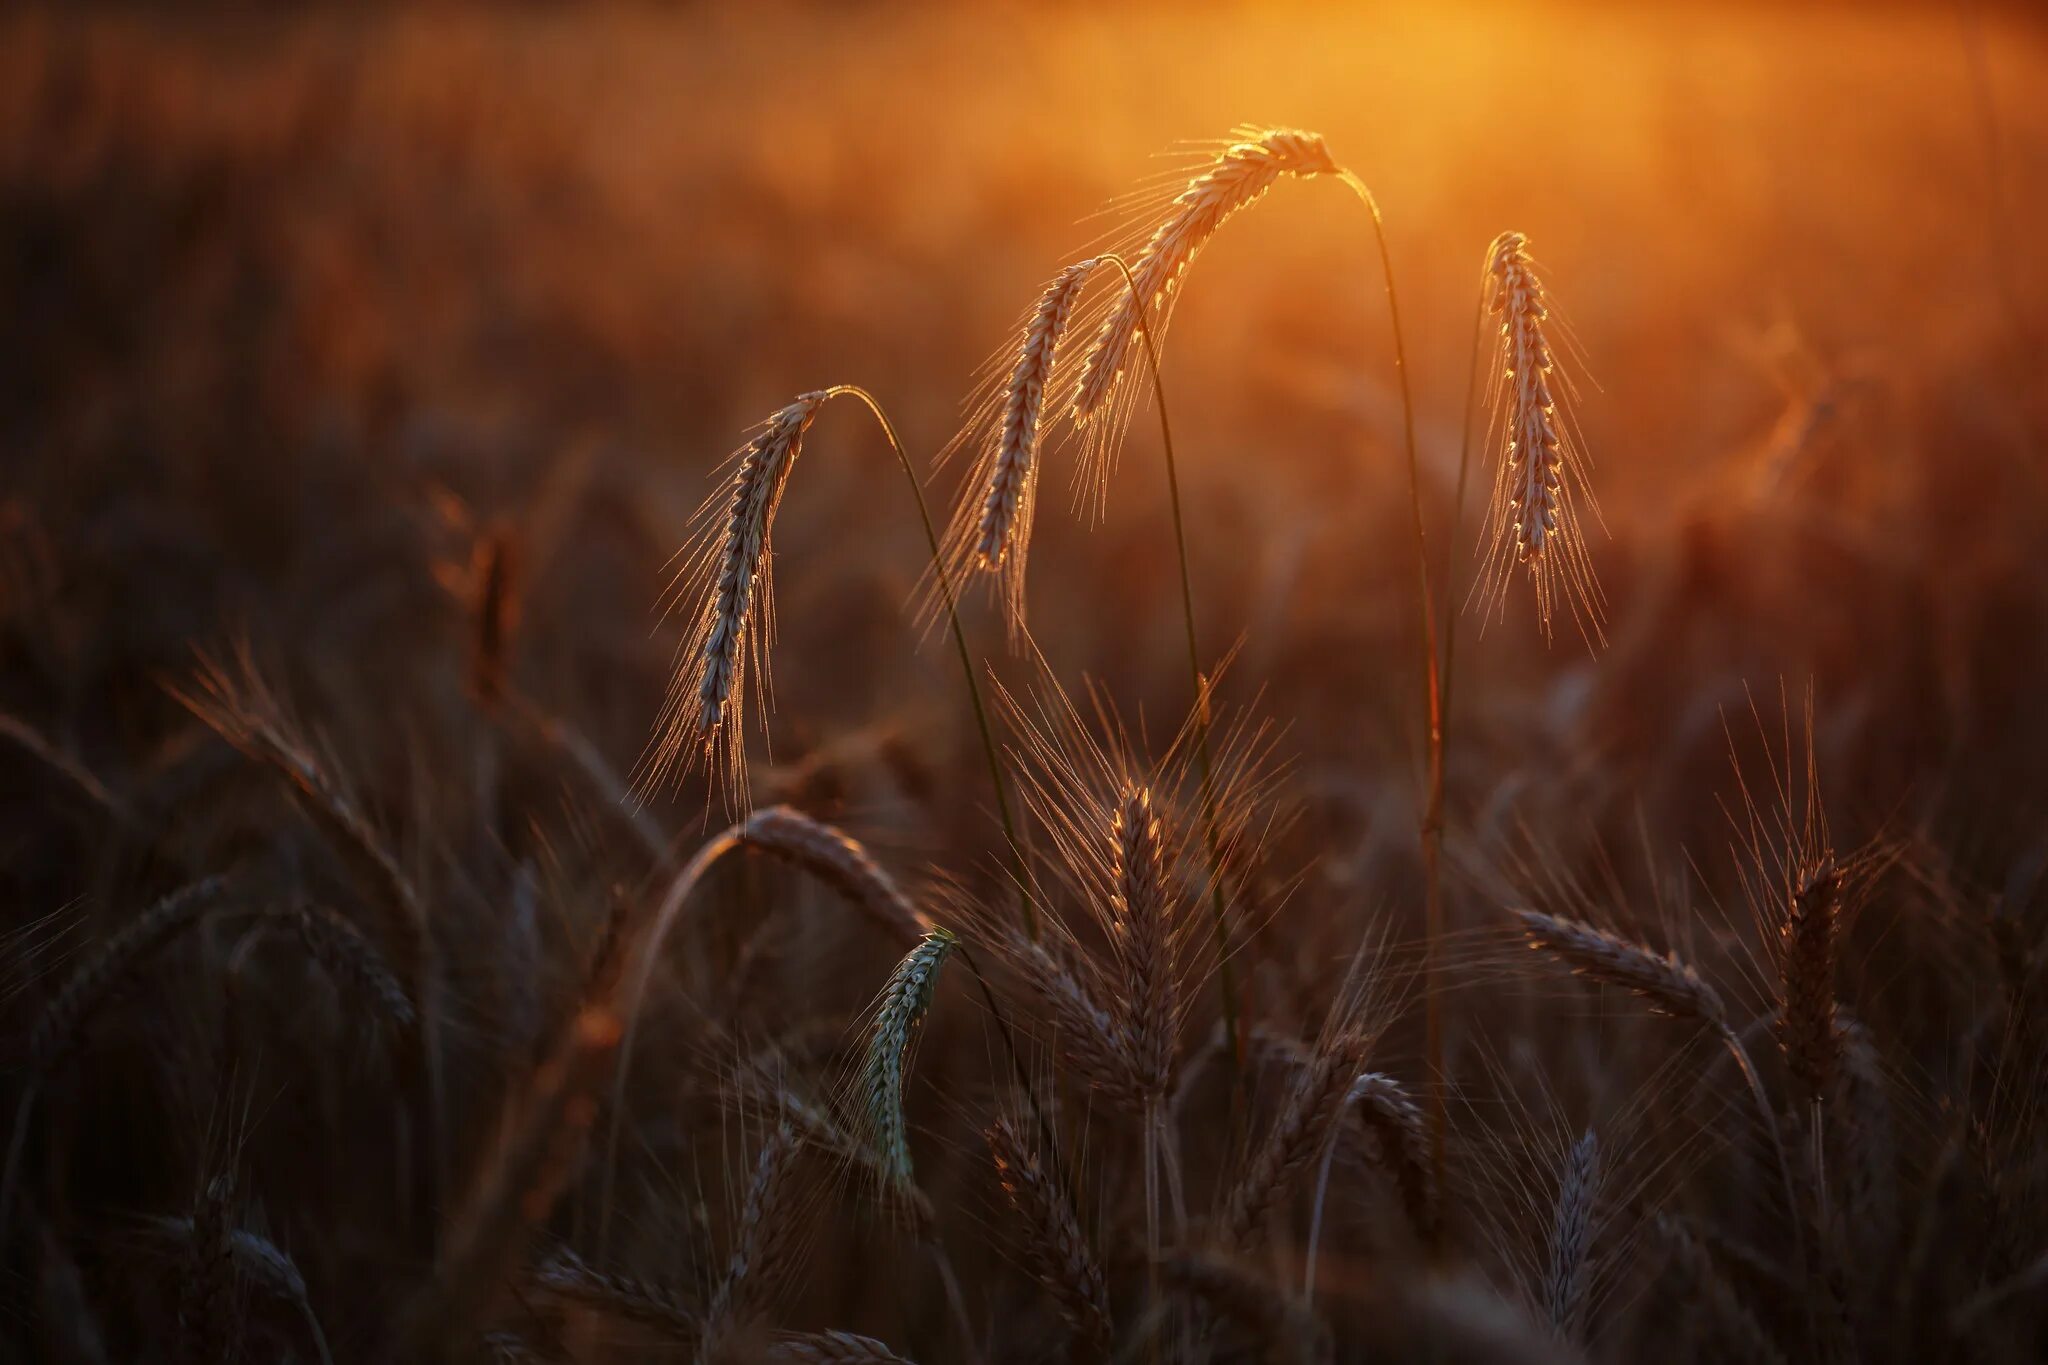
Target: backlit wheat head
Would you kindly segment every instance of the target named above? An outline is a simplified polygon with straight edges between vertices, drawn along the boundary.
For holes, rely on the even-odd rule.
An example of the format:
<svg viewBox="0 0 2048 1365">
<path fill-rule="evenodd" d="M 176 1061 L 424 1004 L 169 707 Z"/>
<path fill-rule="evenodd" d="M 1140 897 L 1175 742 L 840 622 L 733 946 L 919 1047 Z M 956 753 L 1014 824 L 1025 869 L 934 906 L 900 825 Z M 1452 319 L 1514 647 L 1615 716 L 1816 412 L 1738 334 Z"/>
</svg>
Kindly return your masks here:
<svg viewBox="0 0 2048 1365">
<path fill-rule="evenodd" d="M 1561 600 L 1589 639 L 1599 640 L 1604 606 L 1587 548 L 1576 499 L 1592 504 L 1585 480 L 1585 462 L 1570 419 L 1559 404 L 1570 384 L 1557 367 L 1546 291 L 1536 275 L 1523 233 L 1505 232 L 1489 248 L 1484 287 L 1488 310 L 1499 319 L 1492 393 L 1491 442 L 1499 451 L 1482 543 L 1484 567 L 1476 589 L 1486 611 L 1501 605 L 1516 566 L 1525 566 L 1534 587 L 1538 617 L 1547 636 Z"/>
<path fill-rule="evenodd" d="M 735 472 L 728 489 L 705 503 L 696 516 L 697 537 L 683 554 L 666 603 L 673 606 L 699 602 L 697 621 L 681 647 L 650 751 L 643 761 L 639 784 L 647 790 L 681 778 L 703 757 L 715 782 L 725 785 L 728 802 L 744 805 L 744 747 L 741 721 L 751 660 L 767 692 L 767 654 L 773 638 L 771 526 L 790 472 L 800 452 L 803 437 L 830 391 L 806 392 L 769 418 L 735 455 Z"/>
</svg>

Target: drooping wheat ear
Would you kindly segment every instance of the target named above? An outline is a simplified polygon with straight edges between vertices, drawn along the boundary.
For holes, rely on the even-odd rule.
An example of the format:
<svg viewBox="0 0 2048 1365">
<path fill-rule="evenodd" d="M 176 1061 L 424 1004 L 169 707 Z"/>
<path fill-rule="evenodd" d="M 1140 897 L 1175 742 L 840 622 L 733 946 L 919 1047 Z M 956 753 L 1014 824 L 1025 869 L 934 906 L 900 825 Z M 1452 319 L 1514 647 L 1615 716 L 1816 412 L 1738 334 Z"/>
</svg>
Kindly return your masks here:
<svg viewBox="0 0 2048 1365">
<path fill-rule="evenodd" d="M 1067 266 L 1048 284 L 1027 319 L 1009 376 L 1000 394 L 1000 418 L 983 461 L 986 474 L 976 482 L 982 493 L 970 529 L 962 525 L 963 548 L 971 537 L 971 564 L 980 571 L 1001 574 L 1006 619 L 1014 642 L 1024 620 L 1024 575 L 1040 468 L 1039 463 L 1046 390 L 1051 377 L 1056 353 L 1083 287 L 1097 260 L 1090 258 Z"/>
<path fill-rule="evenodd" d="M 1078 426 L 1095 421 L 1116 394 L 1140 323 L 1149 311 L 1153 326 L 1163 329 L 1193 259 L 1230 216 L 1257 201 L 1283 175 L 1335 174 L 1339 169 L 1319 134 L 1294 129 L 1244 130 L 1208 166 L 1190 180 L 1152 232 L 1132 266 L 1136 289 L 1126 291 L 1099 327 L 1072 397 L 1072 418 Z"/>
<path fill-rule="evenodd" d="M 1161 827 L 1148 789 L 1130 784 L 1111 820 L 1111 852 L 1114 881 L 1111 909 L 1125 988 L 1118 997 L 1144 1095 L 1156 1103 L 1169 1092 L 1177 1055 L 1178 1031 L 1177 969 L 1172 904 L 1168 888 Z"/>
<path fill-rule="evenodd" d="M 1698 1296 L 1701 1309 L 1734 1358 L 1762 1365 L 1786 1365 L 1783 1353 L 1716 1264 L 1712 1255 L 1680 1220 L 1660 1212 L 1653 1221 L 1659 1236 L 1668 1248 L 1675 1268 L 1690 1284 Z"/>
<path fill-rule="evenodd" d="M 226 1233 L 225 1253 L 233 1269 L 267 1293 L 293 1306 L 299 1313 L 317 1358 L 325 1365 L 332 1360 L 323 1329 L 312 1308 L 304 1278 L 289 1254 L 270 1240 L 253 1231 L 231 1226 Z M 208 1218 L 175 1217 L 156 1220 L 157 1229 L 186 1249 L 188 1256 L 198 1255 L 202 1236 L 218 1238 L 219 1233 Z"/>
<path fill-rule="evenodd" d="M 1132 1114 L 1142 1112 L 1146 1092 L 1130 1035 L 1120 1017 L 1101 1003 L 1093 972 L 1082 965 L 1063 962 L 1040 944 L 1018 942 L 1010 946 L 1025 987 L 1036 997 L 1053 1032 L 1054 1053 L 1071 1066 L 1086 1083 Z"/>
<path fill-rule="evenodd" d="M 1495 421 L 1501 453 L 1494 480 L 1485 550 L 1488 566 L 1482 590 L 1493 602 L 1501 598 L 1514 565 L 1525 565 L 1535 588 L 1538 616 L 1548 635 L 1561 590 L 1567 607 L 1591 638 L 1598 639 L 1603 608 L 1573 496 L 1584 489 L 1583 461 L 1568 421 L 1561 412 L 1553 351 L 1546 329 L 1550 316 L 1544 287 L 1535 274 L 1524 234 L 1506 231 L 1490 246 L 1485 287 L 1488 307 L 1501 318 L 1496 358 Z"/>
<path fill-rule="evenodd" d="M 685 563 L 677 585 L 684 590 L 697 585 L 687 580 L 701 573 L 706 595 L 693 633 L 685 641 L 678 669 L 672 678 L 657 728 L 658 737 L 644 765 L 643 786 L 656 787 L 686 771 L 701 755 L 712 765 L 714 778 L 736 785 L 743 770 L 744 740 L 739 712 L 743 710 L 750 655 L 756 667 L 765 671 L 772 627 L 772 523 L 807 429 L 832 393 L 822 390 L 805 393 L 767 419 L 739 452 L 730 488 L 722 504 L 716 532 L 700 562 Z"/>
<path fill-rule="evenodd" d="M 410 1032 L 418 1019 L 412 1000 L 377 948 L 346 917 L 325 906 L 304 906 L 291 913 L 292 926 L 314 959 L 331 975 L 374 1003 L 389 1021 L 402 1032 Z"/>
<path fill-rule="evenodd" d="M 1558 956 L 1581 975 L 1632 991 L 1648 1000 L 1655 1009 L 1682 1019 L 1697 1019 L 1725 1032 L 1728 1027 L 1726 1009 L 1717 991 L 1674 952 L 1659 956 L 1649 948 L 1583 922 L 1525 909 L 1516 912 L 1531 947 Z"/>
<path fill-rule="evenodd" d="M 1413 1231 L 1423 1245 L 1432 1245 L 1436 1230 L 1434 1188 L 1424 1116 L 1397 1081 L 1380 1073 L 1362 1073 L 1353 1080 L 1341 1107 L 1357 1112 L 1377 1143 L 1377 1163 L 1393 1175 Z M 1304 1302 L 1312 1303 L 1325 1201 L 1339 1135 L 1334 1127 L 1323 1149 L 1315 1190 L 1309 1234 L 1304 1255 Z"/>
<path fill-rule="evenodd" d="M 1283 1194 L 1290 1180 L 1323 1148 L 1341 1112 L 1353 1072 L 1349 1064 L 1355 1048 L 1342 1044 L 1319 1047 L 1301 1069 L 1259 1145 L 1254 1149 L 1226 1197 L 1218 1224 L 1226 1246 L 1244 1247 Z"/>
<path fill-rule="evenodd" d="M 903 1086 L 908 1056 L 934 996 L 940 969 L 957 944 L 955 935 L 936 926 L 902 959 L 883 988 L 857 1088 L 862 1117 L 892 1194 L 899 1195 L 913 1184 L 913 1172 L 903 1109 Z"/>
<path fill-rule="evenodd" d="M 757 847 L 793 862 L 838 891 L 892 937 L 905 942 L 917 940 L 930 926 L 926 918 L 862 844 L 838 828 L 816 820 L 791 807 L 780 805 L 754 812 L 739 828 L 739 839 L 745 845 Z"/>
<path fill-rule="evenodd" d="M 646 1328 L 679 1346 L 694 1347 L 702 1338 L 704 1322 L 681 1299 L 663 1287 L 640 1279 L 595 1269 L 565 1248 L 558 1251 L 541 1264 L 531 1279 L 536 1288 L 564 1302 L 578 1304 Z"/>
<path fill-rule="evenodd" d="M 1577 1343 L 1583 1339 L 1584 1319 L 1590 1281 L 1590 1261 L 1594 1231 L 1594 1212 L 1601 1176 L 1600 1156 L 1595 1132 L 1589 1128 L 1570 1150 L 1563 1169 L 1548 1244 L 1548 1259 L 1543 1284 L 1543 1304 L 1551 1329 L 1561 1341 Z"/>
<path fill-rule="evenodd" d="M 109 997 L 113 987 L 149 957 L 223 900 L 231 884 L 227 877 L 216 875 L 202 878 L 160 899 L 140 916 L 107 939 L 68 976 L 44 1008 L 31 1033 L 30 1066 L 35 1076 L 46 1076 L 65 1057 L 93 1012 Z"/>
<path fill-rule="evenodd" d="M 1355 1079 L 1345 1102 L 1377 1140 L 1379 1163 L 1393 1175 L 1405 1210 L 1419 1238 L 1427 1245 L 1434 1234 L 1437 1216 L 1437 1201 L 1431 1174 L 1424 1115 L 1397 1080 L 1379 1073 L 1365 1073 Z"/>
<path fill-rule="evenodd" d="M 1836 1015 L 1835 971 L 1842 874 L 1832 857 L 1822 857 L 1800 872 L 1781 928 L 1780 1007 L 1776 1033 L 1790 1072 L 1806 1106 L 1818 1103 L 1828 1097 L 1840 1064 L 1843 1043 Z"/>
<path fill-rule="evenodd" d="M 1112 1323 L 1104 1275 L 1083 1233 L 1069 1196 L 1046 1170 L 1008 1117 L 999 1117 L 985 1132 L 997 1173 L 1012 1207 L 1024 1221 L 1029 1234 L 1028 1247 L 1035 1277 L 1059 1306 L 1065 1321 L 1079 1339 L 1080 1357 L 1097 1361 L 1106 1357 L 1112 1344 Z"/>
<path fill-rule="evenodd" d="M 766 1359 L 788 1365 L 914 1365 L 908 1359 L 893 1352 L 880 1340 L 851 1333 L 833 1330 L 818 1333 L 790 1334 L 777 1339 L 768 1349 Z"/>
<path fill-rule="evenodd" d="M 726 1271 L 707 1308 L 705 1336 L 697 1354 L 700 1362 L 709 1362 L 734 1331 L 749 1325 L 770 1305 L 776 1291 L 794 1268 L 798 1226 L 788 1205 L 801 1146 L 793 1126 L 783 1122 L 768 1139 L 758 1157 L 736 1229 Z"/>
</svg>

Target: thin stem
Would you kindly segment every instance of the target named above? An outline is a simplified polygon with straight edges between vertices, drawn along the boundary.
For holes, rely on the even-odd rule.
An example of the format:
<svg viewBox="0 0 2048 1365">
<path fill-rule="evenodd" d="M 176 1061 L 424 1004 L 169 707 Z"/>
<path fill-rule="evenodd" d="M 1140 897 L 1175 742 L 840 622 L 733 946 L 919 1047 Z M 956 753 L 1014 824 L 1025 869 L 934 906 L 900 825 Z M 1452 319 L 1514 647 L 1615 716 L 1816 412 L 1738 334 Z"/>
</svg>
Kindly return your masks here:
<svg viewBox="0 0 2048 1365">
<path fill-rule="evenodd" d="M 840 385 L 826 390 L 828 396 L 845 395 L 859 399 L 877 420 L 898 459 L 911 486 L 956 649 L 991 778 L 1002 829 L 1015 864 L 1027 936 L 1035 943 L 1039 936 L 1037 915 L 1006 791 L 1002 769 L 983 698 L 957 612 L 955 595 L 919 478 L 887 414 L 876 398 L 860 386 Z"/>
<path fill-rule="evenodd" d="M 1429 1115 L 1431 1163 L 1438 1189 L 1446 1188 L 1447 1135 L 1440 963 L 1443 913 L 1440 870 L 1444 809 L 1444 757 L 1443 696 L 1439 679 L 1434 600 L 1423 514 L 1411 387 L 1390 254 L 1380 209 L 1366 184 L 1347 168 L 1338 175 L 1356 194 L 1370 213 L 1384 278 L 1401 400 L 1424 646 L 1428 756 L 1428 796 L 1420 829 L 1426 892 L 1426 943 L 1425 980 L 1427 1065 L 1431 1076 Z"/>
<path fill-rule="evenodd" d="M 1802 1225 L 1802 1205 L 1797 1194 L 1792 1166 L 1774 1111 L 1763 1089 L 1760 1077 L 1746 1048 L 1735 1031 L 1723 1023 L 1720 1027 L 1721 1040 L 1732 1056 L 1743 1076 L 1773 1148 L 1782 1178 L 1802 1289 L 1810 1276 L 1805 1237 Z M 1812 1294 L 1803 1292 L 1810 1339 L 1818 1341 L 1817 1323 Z"/>
<path fill-rule="evenodd" d="M 1233 1096 L 1242 1086 L 1244 1065 L 1243 1046 L 1228 926 L 1223 895 L 1223 868 L 1217 831 L 1208 687 L 1201 669 L 1185 531 L 1174 450 L 1157 350 L 1152 332 L 1149 304 L 1140 294 L 1129 264 L 1117 253 L 1105 253 L 1099 260 L 1113 262 L 1121 272 L 1138 305 L 1137 318 L 1159 414 L 1182 597 L 1184 630 L 1191 685 L 1194 691 L 1198 766 L 1202 792 L 1203 821 L 1210 876 L 1210 895 L 1219 984 L 1233 1070 Z"/>
<path fill-rule="evenodd" d="M 1471 448 L 1470 419 L 1476 403 L 1479 371 L 1487 308 L 1484 278 L 1476 310 L 1468 369 L 1468 382 L 1461 422 L 1461 450 L 1450 534 L 1445 545 L 1441 635 L 1443 643 L 1442 694 L 1442 726 L 1447 740 L 1452 704 L 1456 635 L 1456 585 L 1462 560 L 1462 514 L 1468 483 Z"/>
</svg>

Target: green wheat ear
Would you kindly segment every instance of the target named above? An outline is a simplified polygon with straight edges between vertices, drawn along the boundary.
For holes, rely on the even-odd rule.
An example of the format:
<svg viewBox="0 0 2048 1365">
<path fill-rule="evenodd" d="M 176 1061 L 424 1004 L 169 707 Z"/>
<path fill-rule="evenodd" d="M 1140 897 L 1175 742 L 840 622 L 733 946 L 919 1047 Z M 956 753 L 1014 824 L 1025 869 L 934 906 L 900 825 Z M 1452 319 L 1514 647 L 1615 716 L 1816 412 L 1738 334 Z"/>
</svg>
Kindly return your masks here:
<svg viewBox="0 0 2048 1365">
<path fill-rule="evenodd" d="M 913 1172 L 902 1105 L 902 1088 L 908 1057 L 922 1020 L 934 997 L 941 966 L 958 944 L 957 936 L 943 928 L 933 927 L 899 963 L 882 989 L 859 1083 L 861 1106 L 884 1177 L 899 1193 L 912 1187 Z"/>
</svg>

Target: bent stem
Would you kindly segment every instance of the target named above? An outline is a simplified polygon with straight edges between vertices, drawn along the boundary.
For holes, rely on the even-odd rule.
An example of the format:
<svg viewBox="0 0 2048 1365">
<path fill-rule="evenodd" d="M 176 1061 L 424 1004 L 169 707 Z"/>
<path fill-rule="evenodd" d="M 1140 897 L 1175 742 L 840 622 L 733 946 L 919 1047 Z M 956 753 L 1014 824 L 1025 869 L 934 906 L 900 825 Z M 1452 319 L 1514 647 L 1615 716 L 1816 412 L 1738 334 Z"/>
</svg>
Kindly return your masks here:
<svg viewBox="0 0 2048 1365">
<path fill-rule="evenodd" d="M 1725 1023 L 1719 1026 L 1721 1040 L 1732 1056 L 1744 1078 L 1774 1151 L 1784 1188 L 1788 1219 L 1792 1229 L 1800 1283 L 1804 1287 L 1809 1280 L 1810 1270 L 1802 1221 L 1801 1204 L 1797 1194 L 1792 1165 L 1773 1109 L 1763 1089 L 1760 1077 L 1739 1035 Z M 1802 1293 L 1810 1341 L 1819 1341 L 1813 1297 L 1810 1293 Z"/>
<path fill-rule="evenodd" d="M 1200 663 L 1188 555 L 1174 449 L 1148 302 L 1141 297 L 1129 264 L 1117 253 L 1106 253 L 1098 259 L 1116 264 L 1138 304 L 1138 323 L 1159 414 L 1182 597 L 1184 630 L 1191 684 L 1194 691 L 1198 762 L 1214 936 L 1224 1020 L 1230 1043 L 1234 1102 L 1243 1084 L 1244 1058 L 1235 980 L 1224 900 L 1222 858 L 1217 832 L 1208 688 Z"/>
<path fill-rule="evenodd" d="M 846 396 L 858 399 L 876 419 L 897 458 L 912 489 L 954 643 L 991 778 L 999 819 L 1015 868 L 1027 937 L 1035 943 L 1039 936 L 1037 915 L 1007 795 L 1002 769 L 985 706 L 958 614 L 955 594 L 919 478 L 892 423 L 877 399 L 865 389 L 855 385 L 839 385 L 826 389 L 827 397 Z"/>
<path fill-rule="evenodd" d="M 1430 1073 L 1429 1132 L 1432 1171 L 1439 1189 L 1446 1187 L 1447 1128 L 1440 962 L 1443 912 L 1440 871 L 1444 810 L 1444 754 L 1443 693 L 1439 677 L 1434 598 L 1423 515 L 1412 396 L 1395 283 L 1382 216 L 1371 191 L 1356 174 L 1345 168 L 1337 175 L 1357 195 L 1370 214 L 1383 273 L 1402 408 L 1424 648 L 1428 761 L 1428 791 L 1420 832 L 1424 866 L 1426 909 L 1425 991 L 1427 1065 Z"/>
</svg>

